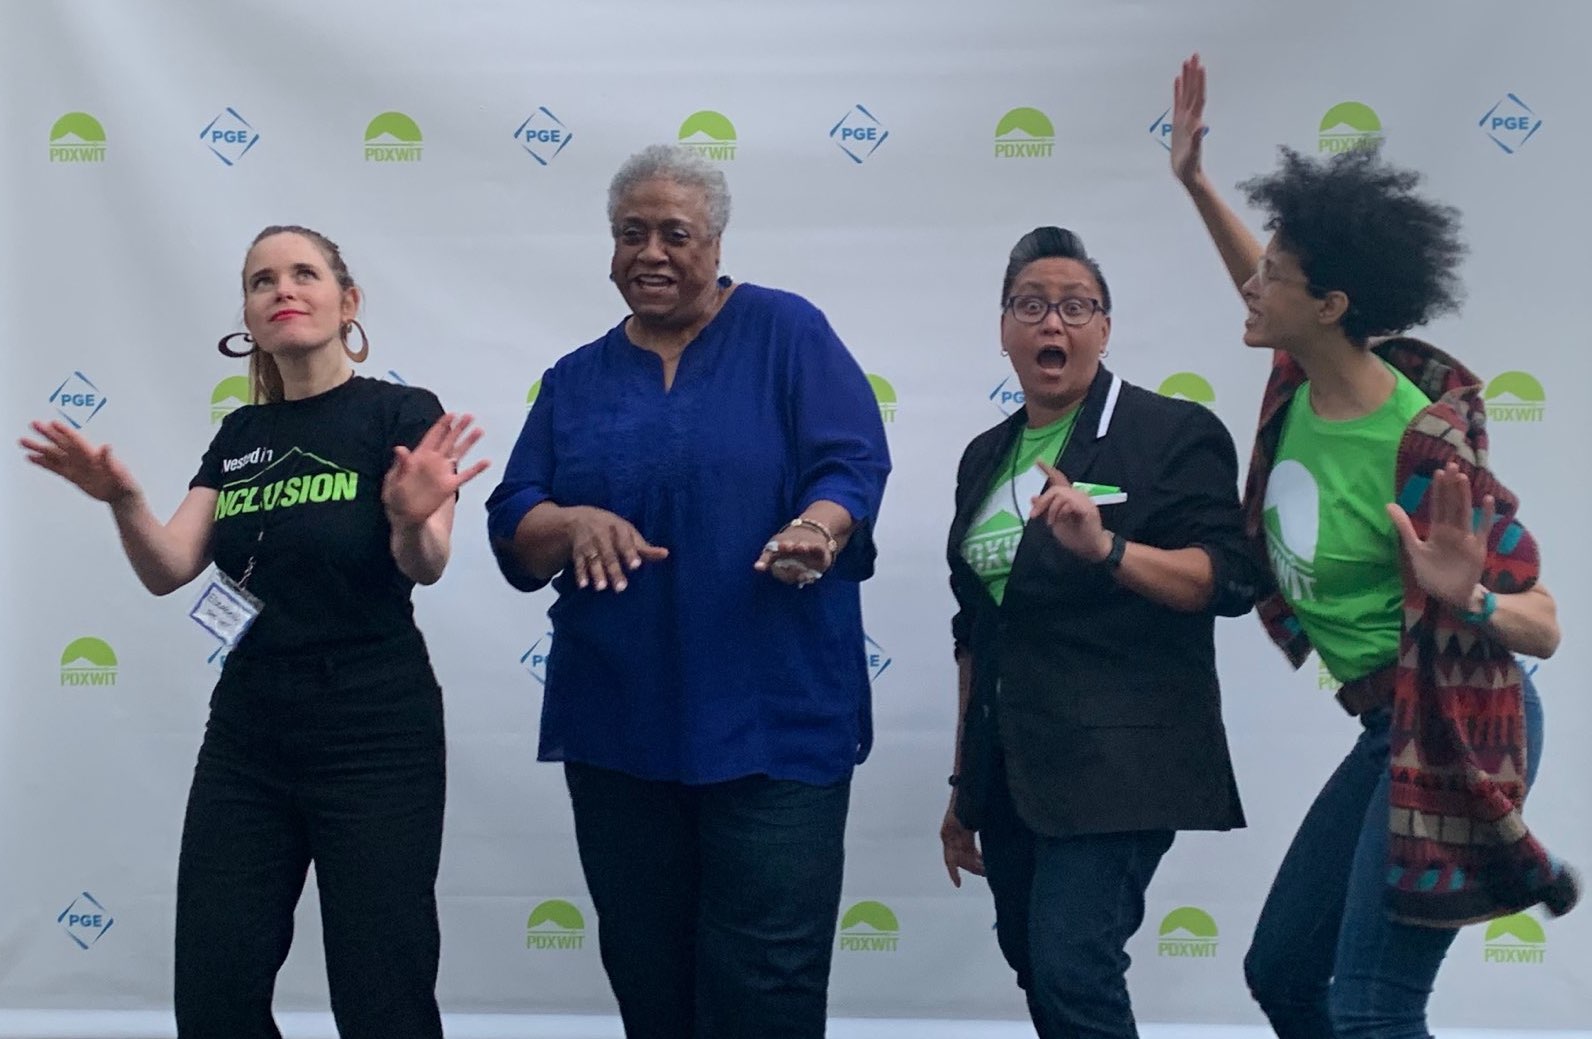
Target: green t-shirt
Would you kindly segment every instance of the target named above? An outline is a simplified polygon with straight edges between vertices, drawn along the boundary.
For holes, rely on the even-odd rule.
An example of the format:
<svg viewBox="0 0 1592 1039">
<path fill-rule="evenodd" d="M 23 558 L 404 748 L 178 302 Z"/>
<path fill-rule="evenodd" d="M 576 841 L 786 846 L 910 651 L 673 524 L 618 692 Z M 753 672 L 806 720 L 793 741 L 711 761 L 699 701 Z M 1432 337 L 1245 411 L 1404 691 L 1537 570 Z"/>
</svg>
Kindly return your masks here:
<svg viewBox="0 0 1592 1039">
<path fill-rule="evenodd" d="M 1311 408 L 1308 382 L 1299 388 L 1288 410 L 1265 494 L 1264 523 L 1269 558 L 1280 590 L 1333 677 L 1347 683 L 1395 660 L 1402 624 L 1402 594 L 1398 536 L 1385 507 L 1394 499 L 1397 450 L 1409 421 L 1431 402 L 1407 377 L 1392 368 L 1397 383 L 1388 401 L 1370 415 L 1346 421 L 1323 420 Z"/>
<path fill-rule="evenodd" d="M 1002 467 L 997 471 L 990 490 L 972 522 L 962 545 L 962 554 L 982 580 L 997 603 L 1002 601 L 1014 558 L 1027 520 L 1032 498 L 1043 490 L 1047 478 L 1034 465 L 1041 458 L 1053 464 L 1059 457 L 1071 433 L 1079 409 L 1075 409 L 1067 415 L 1048 425 L 1034 429 L 1025 428 Z"/>
</svg>

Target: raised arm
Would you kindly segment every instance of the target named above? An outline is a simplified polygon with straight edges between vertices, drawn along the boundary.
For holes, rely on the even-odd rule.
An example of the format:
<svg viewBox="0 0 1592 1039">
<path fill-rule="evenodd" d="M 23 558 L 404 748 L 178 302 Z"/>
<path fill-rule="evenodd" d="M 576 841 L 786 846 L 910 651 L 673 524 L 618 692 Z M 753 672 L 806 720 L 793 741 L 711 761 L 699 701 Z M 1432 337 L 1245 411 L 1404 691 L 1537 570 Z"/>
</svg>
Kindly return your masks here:
<svg viewBox="0 0 1592 1039">
<path fill-rule="evenodd" d="M 1242 293 L 1243 284 L 1254 274 L 1264 250 L 1260 241 L 1244 224 L 1237 214 L 1222 198 L 1202 169 L 1202 143 L 1207 130 L 1204 120 L 1206 93 L 1206 71 L 1197 54 L 1187 59 L 1174 83 L 1172 116 L 1171 166 L 1174 174 L 1187 190 L 1209 233 L 1236 288 Z"/>
</svg>

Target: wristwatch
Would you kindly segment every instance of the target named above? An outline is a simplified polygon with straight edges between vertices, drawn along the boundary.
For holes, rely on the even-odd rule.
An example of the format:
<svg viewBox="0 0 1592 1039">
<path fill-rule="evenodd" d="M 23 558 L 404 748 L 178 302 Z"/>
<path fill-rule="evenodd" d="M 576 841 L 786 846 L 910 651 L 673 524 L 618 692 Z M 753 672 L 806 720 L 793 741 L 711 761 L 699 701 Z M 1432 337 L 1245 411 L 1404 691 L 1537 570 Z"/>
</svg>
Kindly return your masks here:
<svg viewBox="0 0 1592 1039">
<path fill-rule="evenodd" d="M 1119 568 L 1122 562 L 1127 542 L 1120 533 L 1111 532 L 1111 545 L 1107 554 L 1099 563 L 1108 570 L 1113 571 Z"/>
</svg>

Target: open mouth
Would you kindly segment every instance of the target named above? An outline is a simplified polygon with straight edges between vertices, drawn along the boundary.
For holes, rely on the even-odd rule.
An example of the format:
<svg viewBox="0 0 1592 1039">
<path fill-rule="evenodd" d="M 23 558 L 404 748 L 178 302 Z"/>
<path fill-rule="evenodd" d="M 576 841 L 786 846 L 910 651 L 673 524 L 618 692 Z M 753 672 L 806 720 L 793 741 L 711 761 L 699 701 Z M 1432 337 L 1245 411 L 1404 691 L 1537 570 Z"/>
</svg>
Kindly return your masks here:
<svg viewBox="0 0 1592 1039">
<path fill-rule="evenodd" d="M 1042 370 L 1055 372 L 1063 369 L 1067 363 L 1067 356 L 1064 350 L 1057 347 L 1045 347 L 1040 350 L 1037 356 L 1037 364 Z"/>
<path fill-rule="evenodd" d="M 663 275 L 639 275 L 634 280 L 638 287 L 646 289 L 665 289 L 674 284 L 673 279 Z"/>
</svg>

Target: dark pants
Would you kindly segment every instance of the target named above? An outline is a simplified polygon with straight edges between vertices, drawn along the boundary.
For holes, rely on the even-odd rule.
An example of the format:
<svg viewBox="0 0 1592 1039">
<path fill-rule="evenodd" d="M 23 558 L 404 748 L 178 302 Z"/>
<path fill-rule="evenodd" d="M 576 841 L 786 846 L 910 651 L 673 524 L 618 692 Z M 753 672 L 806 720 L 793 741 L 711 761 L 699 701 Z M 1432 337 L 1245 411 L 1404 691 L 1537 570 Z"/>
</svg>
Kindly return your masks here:
<svg viewBox="0 0 1592 1039">
<path fill-rule="evenodd" d="M 1175 836 L 1171 830 L 1136 831 L 1058 838 L 1036 834 L 1016 815 L 1001 767 L 997 767 L 989 798 L 988 816 L 979 836 L 988 883 L 995 900 L 997 941 L 1027 998 L 1030 1014 L 1040 1039 L 1134 1039 L 1137 1035 L 1125 978 L 1130 961 L 1124 947 L 1143 922 L 1146 889 Z"/>
<path fill-rule="evenodd" d="M 565 767 L 573 808 L 579 854 L 597 915 L 601 957 L 617 1000 L 628 1039 L 821 1039 L 825 1032 L 828 982 L 843 875 L 843 841 L 851 783 L 817 786 L 759 776 L 701 786 L 643 780 L 614 771 L 569 762 Z"/>
<path fill-rule="evenodd" d="M 211 699 L 211 714 L 196 767 L 184 825 L 178 875 L 174 1006 L 181 1039 L 280 1039 L 270 1011 L 275 978 L 290 949 L 294 912 L 312 860 L 318 881 L 332 1012 L 342 1039 L 440 1039 L 442 1033 L 435 993 L 440 937 L 434 888 L 439 863 L 444 803 L 444 744 L 441 696 L 422 646 L 410 642 L 290 663 L 230 660 Z"/>
<path fill-rule="evenodd" d="M 1389 821 L 1389 710 L 1385 708 L 1362 716 L 1363 733 L 1318 795 L 1300 827 L 1280 867 L 1258 921 L 1244 967 L 1248 986 L 1279 1038 L 1292 1039 L 1429 1039 L 1425 1009 L 1439 969 L 1457 931 L 1401 924 L 1389 919 L 1383 907 Z M 1529 677 L 1526 684 L 1527 784 L 1534 780 L 1542 748 L 1542 711 Z"/>
</svg>

